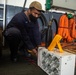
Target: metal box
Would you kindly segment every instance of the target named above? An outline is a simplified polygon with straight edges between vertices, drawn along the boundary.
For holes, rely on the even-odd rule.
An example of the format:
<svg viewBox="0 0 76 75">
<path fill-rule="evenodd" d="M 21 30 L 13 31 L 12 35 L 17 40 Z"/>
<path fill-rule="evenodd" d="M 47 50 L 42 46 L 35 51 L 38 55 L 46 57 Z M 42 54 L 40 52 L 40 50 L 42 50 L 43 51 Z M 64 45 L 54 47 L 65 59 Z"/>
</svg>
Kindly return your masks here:
<svg viewBox="0 0 76 75">
<path fill-rule="evenodd" d="M 76 0 L 52 0 L 52 7 L 57 7 L 64 8 L 72 10 L 76 10 Z"/>
<path fill-rule="evenodd" d="M 53 51 L 49 51 L 44 47 L 39 47 L 38 52 L 38 66 L 43 70 L 49 75 L 74 75 L 75 67 L 75 55 L 71 53 L 65 52 L 65 51 L 62 53 L 59 52 L 58 49 L 54 48 L 54 50 Z"/>
</svg>

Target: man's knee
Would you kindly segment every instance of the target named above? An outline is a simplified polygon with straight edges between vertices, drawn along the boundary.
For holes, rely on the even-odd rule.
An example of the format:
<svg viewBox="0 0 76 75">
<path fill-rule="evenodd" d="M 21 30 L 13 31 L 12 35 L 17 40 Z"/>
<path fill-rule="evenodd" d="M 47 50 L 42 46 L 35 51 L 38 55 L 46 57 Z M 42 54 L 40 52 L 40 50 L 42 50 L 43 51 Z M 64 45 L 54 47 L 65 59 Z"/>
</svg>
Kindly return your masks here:
<svg viewBox="0 0 76 75">
<path fill-rule="evenodd" d="M 19 29 L 13 27 L 8 29 L 4 32 L 4 36 L 7 36 L 5 37 L 10 36 L 16 36 L 14 37 L 19 36 L 21 36 L 21 34 L 19 30 Z"/>
</svg>

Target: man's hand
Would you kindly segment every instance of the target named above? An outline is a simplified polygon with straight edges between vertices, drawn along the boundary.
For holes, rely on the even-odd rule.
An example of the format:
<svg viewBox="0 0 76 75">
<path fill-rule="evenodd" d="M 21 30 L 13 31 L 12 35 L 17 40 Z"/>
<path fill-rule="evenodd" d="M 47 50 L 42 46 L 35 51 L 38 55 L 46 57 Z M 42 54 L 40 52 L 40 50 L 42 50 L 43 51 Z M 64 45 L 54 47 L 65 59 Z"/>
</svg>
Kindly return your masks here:
<svg viewBox="0 0 76 75">
<path fill-rule="evenodd" d="M 38 56 L 38 53 L 36 49 L 32 49 L 33 53 L 37 56 Z"/>
</svg>

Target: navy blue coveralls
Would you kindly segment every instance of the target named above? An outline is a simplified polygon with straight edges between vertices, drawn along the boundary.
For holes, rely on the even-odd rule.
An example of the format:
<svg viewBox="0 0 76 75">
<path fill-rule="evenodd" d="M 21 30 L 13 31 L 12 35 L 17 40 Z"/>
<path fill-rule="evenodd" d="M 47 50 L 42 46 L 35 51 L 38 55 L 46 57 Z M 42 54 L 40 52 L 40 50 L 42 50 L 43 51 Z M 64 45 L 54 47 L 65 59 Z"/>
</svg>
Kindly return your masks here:
<svg viewBox="0 0 76 75">
<path fill-rule="evenodd" d="M 6 28 L 4 32 L 4 34 L 5 38 L 9 45 L 11 53 L 11 57 L 13 58 L 17 56 L 18 47 L 21 41 L 23 41 L 25 48 L 31 50 L 38 46 L 39 44 L 40 46 L 41 40 L 41 35 L 39 31 L 39 29 L 38 22 L 29 22 L 27 17 L 26 16 L 24 12 L 19 12 L 21 13 L 16 14 L 9 23 Z"/>
</svg>

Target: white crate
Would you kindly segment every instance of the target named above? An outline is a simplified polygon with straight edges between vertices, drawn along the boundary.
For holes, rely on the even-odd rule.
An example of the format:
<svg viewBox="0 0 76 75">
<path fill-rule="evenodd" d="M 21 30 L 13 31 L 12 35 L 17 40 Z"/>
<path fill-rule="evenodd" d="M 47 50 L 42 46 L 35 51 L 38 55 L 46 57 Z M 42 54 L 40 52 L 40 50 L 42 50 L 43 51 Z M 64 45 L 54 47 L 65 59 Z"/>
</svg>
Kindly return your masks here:
<svg viewBox="0 0 76 75">
<path fill-rule="evenodd" d="M 38 66 L 43 70 L 49 75 L 74 75 L 75 67 L 75 55 L 71 53 L 65 52 L 64 50 L 64 53 L 61 53 L 57 50 L 59 49 L 54 48 L 54 51 L 49 51 L 44 47 L 39 47 L 38 52 Z"/>
</svg>

